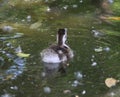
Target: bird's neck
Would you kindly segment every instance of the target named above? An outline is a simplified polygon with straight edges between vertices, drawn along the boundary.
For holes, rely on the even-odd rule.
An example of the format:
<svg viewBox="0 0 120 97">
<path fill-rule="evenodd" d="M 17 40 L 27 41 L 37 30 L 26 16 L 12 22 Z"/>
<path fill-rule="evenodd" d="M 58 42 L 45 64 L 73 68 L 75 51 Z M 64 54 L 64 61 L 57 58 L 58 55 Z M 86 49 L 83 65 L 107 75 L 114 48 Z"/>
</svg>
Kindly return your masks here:
<svg viewBox="0 0 120 97">
<path fill-rule="evenodd" d="M 57 35 L 57 45 L 60 46 L 66 46 L 66 42 L 65 44 L 66 40 L 64 35 Z"/>
<path fill-rule="evenodd" d="M 67 38 L 63 35 L 57 35 L 57 45 L 60 47 L 65 47 L 69 48 L 66 43 L 66 39 L 64 38 Z"/>
</svg>

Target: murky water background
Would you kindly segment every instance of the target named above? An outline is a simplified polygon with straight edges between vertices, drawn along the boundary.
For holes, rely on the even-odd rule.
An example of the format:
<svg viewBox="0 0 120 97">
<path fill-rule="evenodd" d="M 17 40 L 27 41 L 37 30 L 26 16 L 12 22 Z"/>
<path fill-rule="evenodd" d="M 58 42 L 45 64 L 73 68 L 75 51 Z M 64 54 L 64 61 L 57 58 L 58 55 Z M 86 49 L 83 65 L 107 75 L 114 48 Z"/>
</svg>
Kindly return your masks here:
<svg viewBox="0 0 120 97">
<path fill-rule="evenodd" d="M 70 9 L 68 9 L 68 5 L 62 7 L 62 9 L 55 7 L 50 8 L 48 5 L 39 2 L 39 0 L 33 1 L 26 0 L 20 3 L 20 1 L 14 2 L 14 0 L 4 2 L 1 0 L 0 11 L 1 12 L 0 17 L 0 50 L 0 97 L 119 97 L 119 84 L 112 88 L 107 88 L 104 82 L 106 78 L 111 77 L 118 79 L 120 79 L 120 69 L 119 65 L 120 59 L 120 43 L 119 45 L 120 40 L 120 36 L 119 32 L 120 30 L 116 24 L 112 22 L 112 23 L 108 22 L 106 23 L 99 19 L 95 13 L 92 9 L 87 10 L 83 6 L 84 11 L 79 11 L 82 9 L 77 9 L 77 5 L 70 6 Z M 75 55 L 73 59 L 67 65 L 61 64 L 57 64 L 51 65 L 42 63 L 40 57 L 40 52 L 49 45 L 56 41 L 56 33 L 59 28 L 68 28 L 68 40 L 67 42 L 73 50 Z M 27 57 L 18 55 L 16 54 L 20 51 L 19 47 L 21 47 L 23 53 L 31 55 Z"/>
</svg>

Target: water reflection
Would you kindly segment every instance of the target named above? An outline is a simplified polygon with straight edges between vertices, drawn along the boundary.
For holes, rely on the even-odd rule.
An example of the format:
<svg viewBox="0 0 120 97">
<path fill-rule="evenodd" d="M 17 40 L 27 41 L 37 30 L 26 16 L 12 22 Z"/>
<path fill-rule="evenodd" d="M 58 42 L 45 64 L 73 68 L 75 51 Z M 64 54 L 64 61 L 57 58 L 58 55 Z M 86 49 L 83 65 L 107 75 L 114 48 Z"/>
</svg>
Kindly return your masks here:
<svg viewBox="0 0 120 97">
<path fill-rule="evenodd" d="M 0 77 L 1 82 L 6 81 L 4 80 L 14 79 L 18 78 L 16 77 L 22 74 L 26 67 L 25 66 L 26 62 L 25 61 L 27 60 L 19 58 L 15 58 L 11 64 L 12 65 L 6 68 L 8 69 L 2 69 L 7 66 L 4 66 L 10 63 L 8 62 L 4 62 L 4 60 L 1 66 L 1 70 Z M 7 64 L 4 64 L 5 63 Z"/>
<path fill-rule="evenodd" d="M 18 76 L 22 74 L 25 69 L 25 65 L 24 67 L 25 63 L 23 66 L 19 66 L 17 63 L 17 65 L 13 65 L 8 68 L 5 72 L 5 73 L 7 76 L 6 77 L 8 77 L 10 75 L 11 76 L 10 79 L 14 79 Z M 22 61 L 24 61 L 23 59 Z M 5 79 L 6 79 L 7 78 L 5 78 Z"/>
<path fill-rule="evenodd" d="M 23 33 L 12 33 L 8 34 L 4 35 L 6 34 L 2 35 L 0 35 L 0 40 L 5 40 L 12 39 L 19 38 L 23 36 Z"/>
<path fill-rule="evenodd" d="M 12 43 L 8 42 L 3 42 L 3 44 L 4 46 L 0 48 L 0 56 L 1 54 L 0 59 L 0 79 L 1 83 L 7 80 L 12 79 L 12 80 L 17 78 L 17 76 L 21 75 L 25 69 L 26 68 L 25 66 L 26 62 L 26 58 L 22 58 L 16 55 L 15 51 L 16 49 L 17 48 L 13 46 Z"/>
<path fill-rule="evenodd" d="M 60 74 L 66 73 L 66 69 L 68 65 L 68 63 L 45 63 L 44 61 L 43 66 L 44 66 L 43 71 L 41 75 L 43 76 L 41 77 L 48 77 L 46 78 L 53 77 L 57 74 L 60 73 L 62 73 Z"/>
</svg>

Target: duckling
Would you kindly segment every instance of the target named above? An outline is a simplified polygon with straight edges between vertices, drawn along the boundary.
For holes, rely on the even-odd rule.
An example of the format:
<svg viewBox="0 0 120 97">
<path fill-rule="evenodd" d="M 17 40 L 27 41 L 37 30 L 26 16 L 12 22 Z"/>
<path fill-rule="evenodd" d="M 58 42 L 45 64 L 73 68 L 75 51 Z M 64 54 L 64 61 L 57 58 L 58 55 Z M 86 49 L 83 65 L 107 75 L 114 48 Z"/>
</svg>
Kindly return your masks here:
<svg viewBox="0 0 120 97">
<path fill-rule="evenodd" d="M 59 29 L 57 35 L 57 44 L 52 45 L 47 48 L 43 50 L 42 49 L 41 55 L 42 61 L 46 63 L 58 63 L 65 62 L 72 58 L 73 58 L 74 55 L 72 49 L 66 44 L 67 36 L 67 28 L 63 28 L 65 29 Z"/>
</svg>

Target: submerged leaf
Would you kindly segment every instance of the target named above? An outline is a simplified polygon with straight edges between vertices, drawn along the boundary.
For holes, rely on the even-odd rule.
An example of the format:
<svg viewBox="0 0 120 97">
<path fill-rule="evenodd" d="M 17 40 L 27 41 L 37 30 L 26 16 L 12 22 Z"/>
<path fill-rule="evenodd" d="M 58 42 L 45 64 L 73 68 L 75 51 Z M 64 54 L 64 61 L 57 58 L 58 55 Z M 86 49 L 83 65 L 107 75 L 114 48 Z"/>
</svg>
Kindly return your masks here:
<svg viewBox="0 0 120 97">
<path fill-rule="evenodd" d="M 106 86 L 110 88 L 116 85 L 116 84 L 120 81 L 113 78 L 107 78 L 105 81 Z"/>
<path fill-rule="evenodd" d="M 30 56 L 30 54 L 27 54 L 20 52 L 16 54 L 18 55 L 16 56 L 25 58 Z"/>
<path fill-rule="evenodd" d="M 7 76 L 6 77 L 4 80 L 8 80 L 12 78 L 14 76 L 11 74 Z"/>
<path fill-rule="evenodd" d="M 42 24 L 40 20 L 39 22 L 37 22 L 33 24 L 31 24 L 30 29 L 38 29 Z"/>
<path fill-rule="evenodd" d="M 63 93 L 66 94 L 71 93 L 71 90 L 64 90 Z"/>
</svg>

